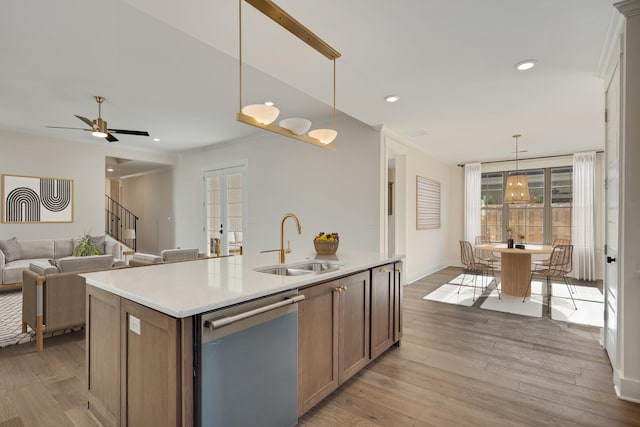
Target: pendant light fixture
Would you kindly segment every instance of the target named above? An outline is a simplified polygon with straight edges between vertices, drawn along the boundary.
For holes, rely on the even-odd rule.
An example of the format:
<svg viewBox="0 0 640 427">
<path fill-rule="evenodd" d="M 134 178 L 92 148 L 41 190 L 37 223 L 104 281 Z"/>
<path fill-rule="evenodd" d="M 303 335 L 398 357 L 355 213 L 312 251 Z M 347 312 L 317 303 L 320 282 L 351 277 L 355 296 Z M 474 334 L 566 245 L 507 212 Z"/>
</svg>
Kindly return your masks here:
<svg viewBox="0 0 640 427">
<path fill-rule="evenodd" d="M 242 4 L 243 0 L 239 0 L 239 111 L 235 117 L 238 121 L 285 136 L 333 150 L 337 149 L 334 141 L 337 135 L 336 124 L 336 71 L 335 60 L 342 55 L 275 4 L 269 0 L 244 0 L 271 19 L 333 62 L 333 129 L 314 129 L 306 133 L 311 127 L 311 121 L 304 118 L 288 118 L 280 121 L 277 125 L 273 124 L 279 114 L 280 110 L 272 105 L 256 104 L 243 106 L 242 98 L 243 94 L 242 89 L 243 77 L 242 70 L 243 63 L 242 56 Z"/>
<path fill-rule="evenodd" d="M 510 174 L 507 179 L 504 200 L 505 203 L 526 203 L 530 201 L 530 195 L 527 175 L 520 175 L 518 168 L 518 153 L 519 149 L 518 144 L 518 139 L 522 135 L 517 134 L 512 136 L 516 141 L 516 166 L 515 173 Z"/>
</svg>

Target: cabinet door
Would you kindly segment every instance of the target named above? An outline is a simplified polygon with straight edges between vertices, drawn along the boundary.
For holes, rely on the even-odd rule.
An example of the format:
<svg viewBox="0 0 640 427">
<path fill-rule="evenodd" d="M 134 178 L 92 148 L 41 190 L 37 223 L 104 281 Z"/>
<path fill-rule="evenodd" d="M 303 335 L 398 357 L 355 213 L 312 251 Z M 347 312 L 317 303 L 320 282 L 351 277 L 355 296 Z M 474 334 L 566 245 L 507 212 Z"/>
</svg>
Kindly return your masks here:
<svg viewBox="0 0 640 427">
<path fill-rule="evenodd" d="M 399 342 L 402 336 L 402 300 L 403 296 L 402 277 L 402 262 L 398 262 L 394 264 L 394 306 L 393 339 L 394 342 Z"/>
<path fill-rule="evenodd" d="M 306 299 L 298 304 L 298 414 L 302 415 L 338 387 L 338 311 L 339 281 L 332 281 L 300 290 L 300 294 L 304 295 Z"/>
<path fill-rule="evenodd" d="M 339 312 L 340 316 L 338 336 L 339 342 L 339 382 L 342 383 L 352 376 L 368 363 L 370 354 L 370 271 L 365 271 L 339 280 Z"/>
<path fill-rule="evenodd" d="M 371 359 L 375 358 L 381 354 L 393 344 L 394 333 L 393 329 L 394 325 L 394 305 L 395 299 L 394 290 L 394 266 L 390 264 L 372 269 L 371 298 Z"/>
<path fill-rule="evenodd" d="M 130 301 L 123 299 L 121 313 L 121 347 L 125 349 L 122 361 L 123 367 L 121 375 L 122 387 L 122 425 L 127 426 L 151 425 L 156 426 L 172 426 L 181 425 L 181 383 L 179 373 L 181 369 L 179 353 L 180 346 L 179 335 L 179 321 L 176 319 Z"/>
<path fill-rule="evenodd" d="M 120 331 L 118 326 L 120 318 L 120 297 L 89 285 L 86 286 L 86 329 L 87 333 L 86 342 L 87 400 L 88 410 L 105 426 L 115 426 L 119 424 L 120 416 Z"/>
</svg>

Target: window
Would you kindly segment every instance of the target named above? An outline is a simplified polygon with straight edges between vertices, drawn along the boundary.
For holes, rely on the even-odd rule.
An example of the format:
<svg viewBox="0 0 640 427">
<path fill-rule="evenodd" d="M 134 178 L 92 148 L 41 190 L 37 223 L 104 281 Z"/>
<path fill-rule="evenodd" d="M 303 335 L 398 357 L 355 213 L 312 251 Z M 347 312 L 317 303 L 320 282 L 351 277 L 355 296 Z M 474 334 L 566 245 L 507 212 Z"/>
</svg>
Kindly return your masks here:
<svg viewBox="0 0 640 427">
<path fill-rule="evenodd" d="M 572 166 L 542 169 L 522 170 L 518 173 L 527 175 L 528 179 L 531 202 L 525 205 L 503 204 L 504 184 L 508 175 L 515 171 L 483 173 L 481 188 L 482 207 L 481 212 L 481 233 L 490 237 L 491 241 L 505 241 L 510 236 L 504 230 L 507 225 L 515 228 L 512 234 L 514 239 L 519 240 L 521 235 L 524 242 L 540 244 L 551 243 L 557 238 L 571 238 L 572 175 Z"/>
<path fill-rule="evenodd" d="M 551 242 L 558 238 L 568 239 L 571 240 L 572 232 L 571 225 L 572 217 L 572 167 L 567 167 L 563 168 L 551 168 L 551 213 L 552 217 Z"/>
<path fill-rule="evenodd" d="M 504 176 L 500 171 L 495 173 L 486 173 L 482 174 L 481 192 L 482 203 L 481 214 L 481 234 L 489 237 L 491 241 L 502 241 L 502 222 L 504 187 Z"/>
</svg>

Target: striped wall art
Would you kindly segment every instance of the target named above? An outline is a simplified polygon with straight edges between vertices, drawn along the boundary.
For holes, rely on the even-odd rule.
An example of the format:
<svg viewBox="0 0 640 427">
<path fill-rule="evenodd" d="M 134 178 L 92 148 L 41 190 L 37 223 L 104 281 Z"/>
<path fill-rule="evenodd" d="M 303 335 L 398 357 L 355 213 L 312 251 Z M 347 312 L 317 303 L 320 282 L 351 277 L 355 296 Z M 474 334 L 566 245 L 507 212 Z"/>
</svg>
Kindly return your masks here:
<svg viewBox="0 0 640 427">
<path fill-rule="evenodd" d="M 2 174 L 2 223 L 56 223 L 73 222 L 73 180 L 67 179 L 21 176 Z"/>
</svg>

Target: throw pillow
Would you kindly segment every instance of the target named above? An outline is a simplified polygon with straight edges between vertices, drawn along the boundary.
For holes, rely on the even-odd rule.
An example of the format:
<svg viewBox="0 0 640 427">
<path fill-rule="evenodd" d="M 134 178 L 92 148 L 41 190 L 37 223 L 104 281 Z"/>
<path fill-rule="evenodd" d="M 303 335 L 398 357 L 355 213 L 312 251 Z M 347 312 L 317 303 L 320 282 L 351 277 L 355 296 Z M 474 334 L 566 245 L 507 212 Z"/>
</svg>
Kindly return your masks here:
<svg viewBox="0 0 640 427">
<path fill-rule="evenodd" d="M 5 257 L 5 262 L 11 262 L 16 260 L 21 259 L 21 250 L 16 238 L 15 236 L 11 239 L 7 240 L 0 240 L 0 250 L 4 253 Z"/>
<path fill-rule="evenodd" d="M 92 237 L 92 240 L 95 245 L 99 251 L 101 255 L 106 253 L 105 252 L 105 241 L 106 237 L 107 236 L 104 235 L 100 236 L 96 236 Z"/>
</svg>

